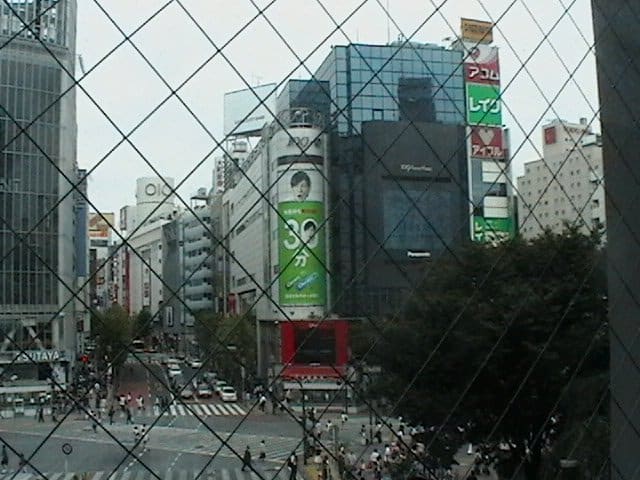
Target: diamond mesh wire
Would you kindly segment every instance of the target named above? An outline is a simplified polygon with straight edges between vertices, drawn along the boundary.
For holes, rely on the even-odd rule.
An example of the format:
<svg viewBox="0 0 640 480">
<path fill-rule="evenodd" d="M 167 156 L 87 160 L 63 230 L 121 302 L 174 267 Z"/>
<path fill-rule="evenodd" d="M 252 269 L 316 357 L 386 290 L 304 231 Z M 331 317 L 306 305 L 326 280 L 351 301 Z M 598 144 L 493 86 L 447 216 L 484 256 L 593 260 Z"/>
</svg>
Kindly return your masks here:
<svg viewBox="0 0 640 480">
<path fill-rule="evenodd" d="M 259 198 L 233 226 L 218 238 L 210 226 L 205 224 L 186 199 L 177 191 L 185 186 L 192 176 L 217 152 L 233 158 L 226 145 L 226 139 L 215 135 L 181 93 L 189 82 L 211 65 L 214 59 L 221 59 L 235 75 L 240 87 L 246 88 L 255 96 L 256 106 L 246 117 L 250 117 L 259 107 L 266 108 L 274 118 L 274 122 L 297 144 L 296 140 L 287 127 L 256 92 L 249 78 L 249 73 L 236 66 L 232 58 L 226 51 L 236 38 L 247 31 L 260 19 L 268 25 L 268 34 L 279 40 L 284 48 L 283 55 L 292 57 L 296 66 L 290 73 L 283 74 L 283 78 L 276 87 L 281 88 L 294 72 L 302 70 L 320 87 L 324 88 L 313 76 L 313 65 L 310 59 L 325 46 L 327 40 L 337 35 L 348 44 L 358 43 L 352 36 L 346 33 L 345 26 L 366 6 L 376 6 L 404 39 L 396 50 L 396 55 L 404 48 L 415 50 L 413 42 L 421 30 L 440 17 L 455 38 L 457 32 L 443 11 L 449 2 L 443 1 L 438 4 L 430 1 L 433 11 L 420 19 L 419 26 L 406 35 L 392 14 L 388 4 L 384 5 L 378 0 L 361 2 L 340 21 L 336 19 L 340 10 L 329 2 L 314 1 L 319 10 L 329 21 L 331 29 L 324 39 L 307 55 L 300 55 L 296 48 L 296 39 L 290 38 L 278 29 L 271 12 L 278 4 L 280 0 L 274 0 L 262 6 L 254 0 L 247 1 L 256 13 L 244 21 L 242 27 L 224 43 L 218 44 L 204 26 L 204 19 L 194 14 L 194 6 L 175 0 L 169 1 L 164 4 L 129 34 L 109 11 L 108 4 L 93 0 L 99 11 L 118 32 L 122 39 L 90 69 L 78 78 L 58 58 L 54 49 L 39 36 L 40 21 L 52 9 L 67 2 L 50 2 L 32 21 L 25 21 L 20 12 L 28 2 L 13 2 L 5 0 L 3 7 L 5 13 L 12 15 L 22 24 L 20 30 L 10 35 L 3 43 L 0 51 L 14 42 L 18 42 L 21 34 L 29 33 L 37 46 L 48 53 L 58 64 L 63 73 L 73 83 L 69 88 L 61 92 L 56 101 L 44 108 L 38 116 L 27 123 L 15 117 L 5 106 L 1 106 L 1 113 L 17 126 L 19 132 L 5 143 L 4 148 L 8 147 L 22 135 L 57 171 L 69 189 L 41 219 L 33 219 L 37 222 L 23 234 L 6 219 L 2 217 L 2 225 L 18 242 L 15 246 L 2 253 L 3 262 L 16 253 L 19 244 L 27 248 L 58 281 L 62 289 L 67 291 L 70 296 L 66 304 L 61 305 L 51 319 L 51 324 L 68 305 L 77 301 L 88 311 L 92 313 L 97 322 L 103 321 L 97 311 L 83 298 L 82 292 L 99 272 L 93 272 L 79 288 L 69 284 L 28 242 L 48 216 L 60 208 L 66 196 L 78 195 L 91 206 L 115 233 L 119 240 L 119 244 L 112 254 L 113 259 L 120 249 L 126 249 L 142 263 L 170 294 L 167 303 L 174 299 L 199 322 L 199 318 L 181 295 L 183 288 L 204 265 L 220 250 L 234 261 L 246 276 L 252 277 L 252 273 L 243 263 L 243 259 L 227 246 L 231 233 L 243 221 L 257 202 L 263 202 L 268 210 L 272 210 L 279 220 L 286 221 L 272 201 L 270 196 L 278 181 L 291 168 L 292 164 L 265 190 L 238 165 L 238 171 L 254 190 L 258 192 Z M 546 115 L 551 112 L 556 119 L 567 113 L 556 107 L 558 100 L 570 85 L 574 86 L 593 114 L 587 124 L 588 128 L 598 120 L 600 109 L 594 106 L 595 101 L 590 99 L 575 77 L 584 62 L 592 57 L 597 42 L 589 42 L 572 15 L 570 10 L 585 6 L 576 0 L 568 4 L 559 0 L 562 12 L 547 31 L 543 28 L 525 1 L 514 1 L 494 16 L 481 0 L 476 1 L 485 16 L 494 24 L 494 31 L 500 33 L 505 40 L 500 46 L 507 46 L 516 59 L 518 66 L 511 80 L 498 93 L 499 99 L 524 138 L 517 146 L 501 170 L 507 177 L 507 182 L 515 194 L 519 194 L 518 187 L 509 174 L 513 161 L 522 159 L 518 155 L 525 148 L 530 147 L 533 153 L 540 157 L 551 176 L 551 180 L 533 204 L 527 205 L 529 213 L 539 225 L 543 226 L 542 220 L 536 217 L 535 210 L 555 181 L 576 213 L 574 224 L 587 223 L 583 217 L 596 191 L 594 190 L 581 206 L 574 201 L 557 175 L 568 160 L 571 153 L 577 152 L 589 169 L 593 171 L 592 165 L 579 147 L 580 138 L 576 140 L 564 160 L 555 171 L 545 162 L 541 151 L 531 138 Z M 196 269 L 175 288 L 168 284 L 162 276 L 130 241 L 139 233 L 145 222 L 158 212 L 162 205 L 158 204 L 136 228 L 125 236 L 120 234 L 117 229 L 93 202 L 90 195 L 83 193 L 81 187 L 90 175 L 97 175 L 108 166 L 108 161 L 121 145 L 128 145 L 136 155 L 175 195 L 184 210 L 190 212 L 214 238 L 214 247 Z M 30 133 L 37 120 L 65 96 L 74 94 L 74 88 L 82 93 L 102 116 L 121 139 L 101 157 L 82 179 L 75 179 L 61 169 L 35 136 Z M 108 112 L 107 106 L 101 103 L 83 84 L 88 76 L 124 45 L 129 45 L 170 93 L 132 128 L 126 132 Z M 176 99 L 214 146 L 205 156 L 198 160 L 180 182 L 174 187 L 165 179 L 162 169 L 157 166 L 152 158 L 145 154 L 133 139 L 133 135 L 142 127 L 168 102 Z M 171 6 L 175 8 L 189 20 L 190 27 L 199 33 L 211 47 L 212 54 L 183 81 L 173 88 L 170 82 L 136 43 L 135 37 Z M 454 245 L 450 245 L 437 230 L 430 219 L 417 204 L 433 185 L 429 185 L 419 198 L 413 198 L 382 159 L 407 130 L 415 131 L 436 158 L 441 167 L 437 175 L 448 173 L 462 192 L 469 188 L 458 180 L 448 167 L 455 158 L 440 158 L 434 148 L 413 121 L 409 119 L 404 129 L 376 160 L 409 203 L 409 209 L 396 221 L 392 230 L 380 240 L 368 225 L 366 218 L 361 218 L 354 203 L 347 198 L 340 198 L 342 203 L 331 209 L 319 228 L 326 227 L 333 216 L 338 213 L 338 207 L 351 209 L 355 219 L 364 229 L 367 236 L 378 243 L 376 251 L 369 254 L 354 276 L 348 280 L 343 292 L 332 301 L 336 306 L 349 289 L 362 278 L 378 253 L 385 255 L 391 265 L 407 278 L 405 268 L 388 252 L 387 242 L 409 214 L 417 212 L 421 221 L 431 229 L 449 254 L 459 262 Z M 239 316 L 234 327 L 221 339 L 216 331 L 210 330 L 211 336 L 218 347 L 205 355 L 202 367 L 196 369 L 177 393 L 175 401 L 190 413 L 197 422 L 192 428 L 196 431 L 203 430 L 221 444 L 206 463 L 196 474 L 196 478 L 205 475 L 210 464 L 215 461 L 225 446 L 240 462 L 244 454 L 230 443 L 234 437 L 240 435 L 241 427 L 249 421 L 257 421 L 251 415 L 259 404 L 257 398 L 247 404 L 247 411 L 229 432 L 223 432 L 215 423 L 200 415 L 194 406 L 181 398 L 180 392 L 201 374 L 209 360 L 224 352 L 241 368 L 251 369 L 252 365 L 226 343 L 240 323 L 249 317 L 245 314 Z M 473 295 L 469 296 L 465 306 L 451 322 L 448 329 L 424 362 L 417 370 L 413 380 L 393 399 L 391 408 L 384 412 L 372 404 L 371 400 L 360 392 L 353 373 L 345 373 L 332 365 L 335 377 L 342 382 L 342 388 L 337 390 L 320 414 L 319 419 L 329 414 L 329 408 L 339 404 L 346 393 L 346 388 L 350 387 L 353 393 L 374 415 L 377 421 L 390 428 L 392 415 L 400 412 L 396 411 L 415 381 L 439 350 L 450 332 L 455 328 L 458 320 L 473 303 L 476 295 L 480 295 L 482 285 L 489 280 L 494 272 L 495 264 L 475 286 Z M 516 5 L 522 6 L 543 36 L 542 40 L 535 42 L 530 54 L 523 60 L 518 53 L 518 48 L 500 28 Z M 513 82 L 525 72 L 542 98 L 544 112 L 530 124 L 519 121 L 517 111 L 505 99 Z M 548 44 L 563 67 L 566 78 L 556 92 L 547 91 L 538 82 L 527 66 L 539 53 L 539 48 Z M 549 36 L 567 17 L 585 42 L 585 51 L 574 68 L 570 69 Z M 139 463 L 141 468 L 155 478 L 164 478 L 165 473 L 156 470 L 150 458 L 134 453 L 144 443 L 141 437 L 131 448 L 120 440 L 102 420 L 95 418 L 98 428 L 123 450 L 122 460 L 108 473 L 110 477 L 116 474 L 131 457 L 132 464 Z M 384 78 L 383 71 L 391 58 L 377 69 L 370 64 L 357 47 L 356 53 L 372 74 L 370 78 L 345 106 L 341 106 L 331 98 L 331 107 L 335 110 L 333 117 L 352 122 L 346 112 L 355 97 L 362 93 L 368 85 L 377 80 L 386 95 L 395 103 L 394 107 L 401 107 Z M 519 310 L 509 321 L 498 340 L 487 354 L 485 361 L 474 369 L 475 373 L 443 423 L 438 426 L 434 441 L 443 431 L 450 418 L 455 415 L 460 404 L 471 386 L 490 358 L 499 347 L 501 340 L 518 318 Z M 387 328 L 401 319 L 403 311 L 399 307 L 392 316 L 382 319 L 371 317 L 364 319 L 377 334 L 377 338 L 363 358 L 367 359 L 375 348 L 386 341 L 384 334 Z M 55 437 L 58 430 L 73 412 L 69 408 L 40 443 L 35 446 L 26 461 L 36 474 L 44 478 L 50 478 L 32 459 Z M 255 288 L 259 293 L 247 310 L 252 310 L 263 298 L 269 298 L 271 303 L 288 322 L 295 322 L 277 300 L 270 298 L 270 291 L 288 265 L 280 267 L 280 273 L 267 285 L 255 282 Z M 2 330 L 3 339 L 16 353 L 5 369 L 10 368 L 20 359 L 26 358 L 31 364 L 39 365 L 28 350 L 37 346 L 35 337 L 26 345 L 21 345 Z M 132 344 L 119 343 L 118 348 L 127 353 L 144 371 L 169 392 L 169 383 L 144 361 L 142 356 L 132 348 Z M 74 396 L 64 388 L 52 376 L 51 380 L 76 408 L 91 418 L 94 414 L 82 401 L 89 396 L 90 387 L 86 387 Z M 287 403 L 275 397 L 273 401 L 281 406 L 288 417 L 301 426 L 304 432 L 303 437 L 317 436 L 308 430 L 305 414 L 300 418 Z M 515 399 L 562 324 L 562 319 L 546 340 L 529 370 L 514 393 L 511 400 Z M 583 361 L 589 356 L 595 340 L 601 332 L 597 330 L 594 334 L 579 363 L 566 383 L 566 387 L 555 402 L 557 406 L 562 400 L 579 371 Z M 316 438 L 316 445 L 335 462 L 339 459 L 334 445 Z M 261 478 L 276 478 L 286 465 L 282 461 L 273 475 L 254 466 L 250 467 L 251 473 Z M 299 351 L 311 338 L 313 332 L 332 320 L 325 314 L 297 347 Z M 464 117 L 465 111 L 460 111 L 444 86 L 449 77 L 443 82 L 436 80 L 435 94 L 442 91 L 456 108 L 458 114 Z M 148 431 L 152 432 L 161 425 L 160 421 L 169 409 L 168 403 L 150 424 Z M 586 277 L 577 279 L 575 298 L 579 294 L 595 268 L 594 263 Z M 616 197 L 606 190 L 607 207 L 617 211 Z M 553 409 L 548 414 L 542 429 L 536 432 L 533 441 L 537 441 L 554 415 Z M 538 281 L 542 281 L 547 268 L 553 265 L 557 252 L 549 252 L 548 262 Z M 491 440 L 508 410 L 507 406 L 486 440 Z M 16 456 L 21 450 L 2 438 L 2 442 Z M 606 397 L 605 391 L 594 406 L 592 419 Z M 424 60 L 420 59 L 425 71 L 435 79 L 436 75 Z M 273 387 L 285 372 L 278 372 L 266 388 Z M 440 262 L 446 262 L 445 255 L 434 259 L 432 268 L 438 268 Z M 331 266 L 320 259 L 316 258 L 326 272 L 332 274 Z M 561 319 L 571 310 L 573 299 L 568 299 Z M 419 281 L 409 292 L 410 298 L 418 293 L 420 285 Z M 316 167 L 317 171 L 328 183 L 333 179 Z M 396 441 L 406 447 L 405 440 L 392 431 Z M 363 140 L 363 148 L 376 155 L 374 149 Z M 309 241 L 294 233 L 305 248 Z M 614 232 L 620 225 L 608 225 L 607 232 Z M 434 477 L 439 474 L 429 466 L 427 474 Z M 301 438 L 290 453 L 295 453 L 303 442 Z M 308 147 L 300 146 L 302 158 L 306 156 Z M 634 59 L 630 59 L 628 67 L 637 69 Z M 328 122 L 321 135 L 330 130 L 332 124 Z M 466 221 L 457 227 L 464 231 L 468 225 Z M 620 78 L 608 78 L 614 86 Z M 426 269 L 420 280 L 429 275 L 430 270 Z M 516 468 L 516 475 L 524 463 L 524 459 Z M 467 137 L 459 148 L 466 149 Z M 498 258 L 498 262 L 509 261 L 506 257 Z M 160 314 L 159 309 L 152 317 L 156 320 Z M 362 449 L 361 457 L 367 454 L 367 449 Z M 313 5 L 305 5 L 302 9 L 311 9 Z M 537 295 L 532 284 L 531 295 Z M 275 87 L 270 96 L 277 95 Z M 616 142 L 609 138 L 616 149 Z M 331 91 L 323 91 L 330 97 Z M 310 248 L 311 255 L 317 255 Z M 490 184 L 494 187 L 497 179 Z M 607 136 L 607 132 L 603 130 L 603 136 Z M 636 305 L 638 300 L 632 295 Z M 470 201 L 472 207 L 478 207 Z M 210 328 L 206 323 L 202 326 Z M 607 463 L 601 467 L 606 468 Z"/>
</svg>

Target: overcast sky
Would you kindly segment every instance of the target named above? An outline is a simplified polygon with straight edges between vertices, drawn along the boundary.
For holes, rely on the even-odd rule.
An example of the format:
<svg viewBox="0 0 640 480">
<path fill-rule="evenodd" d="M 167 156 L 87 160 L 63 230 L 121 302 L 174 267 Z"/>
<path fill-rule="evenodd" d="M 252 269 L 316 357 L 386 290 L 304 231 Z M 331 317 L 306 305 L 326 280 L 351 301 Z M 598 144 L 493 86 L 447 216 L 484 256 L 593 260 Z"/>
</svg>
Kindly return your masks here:
<svg viewBox="0 0 640 480">
<path fill-rule="evenodd" d="M 589 50 L 593 42 L 590 0 L 388 0 L 395 27 L 382 10 L 387 0 L 187 0 L 176 1 L 136 0 L 78 0 L 77 52 L 82 55 L 85 71 L 95 68 L 81 81 L 86 93 L 78 89 L 78 161 L 82 168 L 91 168 L 107 156 L 92 174 L 89 183 L 91 201 L 102 211 L 118 211 L 121 206 L 134 203 L 135 178 L 154 174 L 140 153 L 164 176 L 173 176 L 178 184 L 195 168 L 179 192 L 186 198 L 200 186 L 211 187 L 213 156 L 202 162 L 216 143 L 176 97 L 170 99 L 129 137 L 135 148 L 126 143 L 112 150 L 123 137 L 104 114 L 123 132 L 128 133 L 170 94 L 170 90 L 130 44 L 124 43 L 103 62 L 102 58 L 125 38 L 100 7 L 104 9 L 128 36 L 166 4 L 163 10 L 130 38 L 174 90 L 216 51 L 180 5 L 185 7 L 218 47 L 229 44 L 217 55 L 177 92 L 215 139 L 222 141 L 223 93 L 254 85 L 310 76 L 304 67 L 296 68 L 299 62 L 265 19 L 257 14 L 259 8 L 300 58 L 305 58 L 324 41 L 305 65 L 313 73 L 332 46 L 354 42 L 383 44 L 398 37 L 399 30 L 416 42 L 446 44 L 459 30 L 460 16 L 497 21 L 493 41 L 500 49 L 503 97 L 503 120 L 512 132 L 515 174 L 520 174 L 524 162 L 538 158 L 541 140 L 539 123 L 557 117 L 577 122 L 580 117 L 595 118 L 598 108 L 594 52 Z M 339 32 L 332 31 L 355 11 Z M 568 71 L 575 72 L 575 82 L 568 81 Z M 533 130 L 530 144 L 524 137 Z M 546 111 L 549 101 L 553 101 L 553 109 Z M 520 69 L 522 61 L 527 61 L 525 70 Z M 542 40 L 548 32 L 548 43 Z"/>
</svg>

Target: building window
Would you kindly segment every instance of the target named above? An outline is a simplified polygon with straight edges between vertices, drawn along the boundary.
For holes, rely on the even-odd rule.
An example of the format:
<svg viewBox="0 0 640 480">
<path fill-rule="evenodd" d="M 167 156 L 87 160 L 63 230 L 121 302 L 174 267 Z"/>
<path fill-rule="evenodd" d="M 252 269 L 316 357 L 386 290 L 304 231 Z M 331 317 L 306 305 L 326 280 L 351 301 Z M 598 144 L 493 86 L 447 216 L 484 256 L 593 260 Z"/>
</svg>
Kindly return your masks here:
<svg viewBox="0 0 640 480">
<path fill-rule="evenodd" d="M 372 116 L 373 120 L 383 120 L 383 110 L 381 109 L 372 109 Z"/>
</svg>

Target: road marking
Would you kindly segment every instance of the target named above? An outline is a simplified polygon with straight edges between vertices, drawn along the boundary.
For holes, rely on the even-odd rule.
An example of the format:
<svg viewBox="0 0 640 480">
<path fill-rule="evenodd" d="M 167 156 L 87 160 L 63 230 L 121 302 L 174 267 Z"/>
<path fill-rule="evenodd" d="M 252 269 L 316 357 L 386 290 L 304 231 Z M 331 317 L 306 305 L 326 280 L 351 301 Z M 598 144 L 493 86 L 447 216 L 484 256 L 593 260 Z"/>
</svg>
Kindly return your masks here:
<svg viewBox="0 0 640 480">
<path fill-rule="evenodd" d="M 96 471 L 92 479 L 93 480 L 100 480 L 100 479 L 104 473 L 103 471 L 98 471 L 97 473 Z M 49 480 L 52 480 L 52 477 L 49 477 Z"/>
<path fill-rule="evenodd" d="M 223 415 L 229 415 L 229 413 L 226 409 L 227 406 L 225 405 L 218 405 L 218 409 L 219 407 Z"/>
<path fill-rule="evenodd" d="M 229 406 L 236 410 L 238 414 L 243 415 L 247 414 L 246 413 L 238 404 L 232 404 Z"/>
<path fill-rule="evenodd" d="M 177 407 L 179 413 L 181 416 L 185 416 L 185 410 L 183 406 L 179 404 L 175 406 Z"/>
<path fill-rule="evenodd" d="M 203 416 L 203 414 L 201 410 L 200 411 L 200 406 L 197 404 L 192 404 L 191 407 L 196 416 Z"/>
<path fill-rule="evenodd" d="M 55 473 L 48 476 L 49 480 L 57 480 L 62 478 L 64 474 L 62 473 Z"/>
<path fill-rule="evenodd" d="M 241 468 L 236 468 L 235 470 L 236 478 L 240 480 L 245 480 L 245 476 L 244 473 Z"/>
<path fill-rule="evenodd" d="M 129 479 L 131 475 L 131 471 L 125 471 L 120 478 L 120 480 L 129 480 Z"/>
<path fill-rule="evenodd" d="M 208 406 L 211 408 L 211 409 L 214 415 L 220 415 L 220 414 L 216 405 L 212 404 Z"/>
<path fill-rule="evenodd" d="M 136 476 L 136 480 L 143 480 L 147 472 L 146 470 L 141 470 L 143 469 L 139 470 Z"/>
<path fill-rule="evenodd" d="M 172 478 L 172 470 L 171 468 L 167 469 L 167 470 L 165 474 L 165 480 L 171 480 Z"/>
<path fill-rule="evenodd" d="M 169 407 L 169 408 L 171 415 L 176 416 L 176 409 L 175 405 L 171 404 Z"/>
<path fill-rule="evenodd" d="M 210 411 L 208 406 L 205 404 L 201 404 L 200 406 L 202 409 L 205 415 L 212 415 L 211 411 Z"/>
</svg>

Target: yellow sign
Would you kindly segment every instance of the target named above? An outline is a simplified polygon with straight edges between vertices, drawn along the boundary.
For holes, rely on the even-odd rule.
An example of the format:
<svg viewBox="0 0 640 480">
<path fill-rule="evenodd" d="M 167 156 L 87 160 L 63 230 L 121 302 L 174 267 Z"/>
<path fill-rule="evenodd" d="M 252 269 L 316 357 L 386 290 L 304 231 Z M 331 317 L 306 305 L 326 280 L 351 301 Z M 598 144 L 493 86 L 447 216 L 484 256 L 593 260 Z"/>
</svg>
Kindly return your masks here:
<svg viewBox="0 0 640 480">
<path fill-rule="evenodd" d="M 115 217 L 114 213 L 102 213 L 102 216 L 92 212 L 89 217 L 89 237 L 97 239 L 110 239 L 111 225 L 115 225 Z"/>
<path fill-rule="evenodd" d="M 465 18 L 461 18 L 461 36 L 462 40 L 476 43 L 489 44 L 493 42 L 493 32 L 492 34 L 493 23 L 489 22 Z"/>
</svg>

